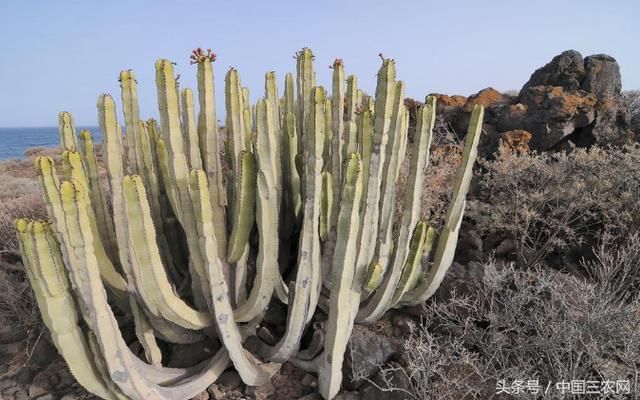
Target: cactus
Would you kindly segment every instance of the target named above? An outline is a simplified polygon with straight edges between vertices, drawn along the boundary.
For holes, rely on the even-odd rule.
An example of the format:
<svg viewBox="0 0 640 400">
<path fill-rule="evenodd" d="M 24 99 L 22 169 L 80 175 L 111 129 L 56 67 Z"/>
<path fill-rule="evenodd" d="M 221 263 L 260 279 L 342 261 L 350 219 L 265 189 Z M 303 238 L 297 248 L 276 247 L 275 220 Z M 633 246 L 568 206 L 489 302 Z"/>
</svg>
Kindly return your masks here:
<svg viewBox="0 0 640 400">
<path fill-rule="evenodd" d="M 445 224 L 437 237 L 435 228 L 420 220 L 420 193 L 429 156 L 436 106 L 435 97 L 429 97 L 417 113 L 417 124 L 404 199 L 396 199 L 395 187 L 405 155 L 409 122 L 404 100 L 404 83 L 395 79 L 395 61 L 383 57 L 374 98 L 359 91 L 355 75 L 346 78 L 343 60 L 334 60 L 331 96 L 315 82 L 314 55 L 307 47 L 297 53 L 296 75 L 286 74 L 283 97 L 279 99 L 275 72 L 266 73 L 264 97 L 252 106 L 237 70 L 231 67 L 225 76 L 226 156 L 222 158 L 216 117 L 213 63 L 216 57 L 210 50 L 195 49 L 190 61 L 197 66 L 197 105 L 191 88 L 179 92 L 172 62 L 158 59 L 155 66 L 160 123 L 141 120 L 134 71 L 120 73 L 124 134 L 118 122 L 115 100 L 108 94 L 100 95 L 97 106 L 111 207 L 98 175 L 98 162 L 89 130 L 76 135 L 71 113 L 59 114 L 62 180 L 52 159 L 40 156 L 35 164 L 51 221 L 16 221 L 25 266 L 46 326 L 75 378 L 92 393 L 104 399 L 180 399 L 193 397 L 213 382 L 230 363 L 248 386 L 265 384 L 287 360 L 319 376 L 319 394 L 330 400 L 340 391 L 344 355 L 354 323 L 370 323 L 392 308 L 423 302 L 434 293 L 452 262 L 482 125 L 483 107 L 474 108 Z M 159 345 L 158 338 L 168 346 L 205 341 L 220 343 L 219 350 L 205 362 L 182 369 L 163 367 L 164 345 Z M 285 302 L 288 312 L 283 336 L 248 348 L 243 343 L 265 328 L 262 319 L 271 302 Z M 318 307 L 327 313 L 326 335 L 314 335 L 310 348 L 301 350 L 302 339 Z M 126 345 L 114 315 L 125 314 L 141 347 L 136 353 Z M 395 202 L 404 203 L 404 211 L 395 239 L 391 229 Z M 432 268 L 420 262 L 435 248 Z"/>
</svg>

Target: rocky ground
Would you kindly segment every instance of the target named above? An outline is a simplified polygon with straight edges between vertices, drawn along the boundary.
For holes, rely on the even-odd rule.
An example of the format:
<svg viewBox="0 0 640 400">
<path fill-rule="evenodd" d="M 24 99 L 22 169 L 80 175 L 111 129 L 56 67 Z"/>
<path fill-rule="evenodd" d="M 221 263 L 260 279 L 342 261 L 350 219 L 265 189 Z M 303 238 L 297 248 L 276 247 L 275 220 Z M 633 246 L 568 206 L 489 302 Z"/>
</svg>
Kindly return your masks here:
<svg viewBox="0 0 640 400">
<path fill-rule="evenodd" d="M 59 356 L 44 332 L 34 346 L 27 346 L 22 338 L 9 335 L 5 332 L 0 338 L 0 359 L 5 360 L 0 368 L 0 400 L 73 400 L 96 399 L 76 383 L 63 360 Z M 336 399 L 389 399 L 388 394 L 381 392 L 364 379 L 354 380 L 354 373 L 358 376 L 373 377 L 377 372 L 378 366 L 399 356 L 401 339 L 409 332 L 407 323 L 410 319 L 417 323 L 417 317 L 399 313 L 393 315 L 393 321 L 384 319 L 369 327 L 355 326 L 345 367 L 347 374 L 344 391 Z M 225 371 L 219 379 L 205 391 L 194 399 L 200 400 L 229 400 L 254 399 L 259 400 L 292 399 L 317 400 L 321 399 L 316 391 L 317 383 L 316 377 L 297 368 L 287 362 L 269 383 L 258 387 L 250 387 L 243 384 L 238 374 L 232 369 Z M 181 354 L 175 354 L 169 365 L 192 364 L 192 360 L 181 359 Z M 25 354 L 24 348 L 31 348 L 29 353 Z M 317 328 L 322 331 L 322 323 Z"/>
</svg>

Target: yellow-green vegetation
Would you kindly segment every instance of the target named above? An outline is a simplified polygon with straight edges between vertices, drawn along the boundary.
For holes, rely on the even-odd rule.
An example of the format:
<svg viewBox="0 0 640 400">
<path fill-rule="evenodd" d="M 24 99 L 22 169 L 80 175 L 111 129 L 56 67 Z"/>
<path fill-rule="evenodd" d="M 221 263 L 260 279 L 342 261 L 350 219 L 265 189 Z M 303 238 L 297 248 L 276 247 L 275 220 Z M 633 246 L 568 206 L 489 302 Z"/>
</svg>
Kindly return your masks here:
<svg viewBox="0 0 640 400">
<path fill-rule="evenodd" d="M 279 98 L 275 73 L 266 73 L 264 97 L 251 107 L 237 70 L 231 68 L 225 76 L 226 140 L 222 159 L 215 109 L 214 54 L 197 49 L 191 56 L 197 68 L 198 118 L 191 89 L 179 90 L 173 63 L 159 59 L 155 65 L 160 121 L 140 119 L 134 71 L 120 73 L 125 130 L 118 123 L 115 100 L 107 93 L 100 96 L 97 104 L 110 197 L 102 190 L 90 132 L 76 134 L 71 113 L 59 114 L 62 155 L 61 175 L 50 157 L 38 157 L 35 164 L 51 222 L 18 220 L 17 227 L 25 266 L 45 322 L 76 379 L 91 392 L 106 399 L 183 399 L 193 397 L 208 387 L 231 362 L 247 386 L 266 384 L 286 360 L 317 374 L 321 396 L 331 400 L 341 387 L 343 358 L 354 323 L 372 323 L 391 308 L 422 303 L 436 291 L 453 259 L 482 125 L 483 107 L 474 107 L 450 203 L 437 242 L 434 229 L 421 219 L 421 195 L 435 120 L 436 98 L 428 97 L 417 113 L 417 123 L 403 198 L 395 190 L 408 145 L 409 114 L 404 103 L 404 83 L 396 79 L 394 60 L 383 57 L 374 98 L 361 93 L 353 76 L 345 78 L 343 61 L 334 62 L 331 94 L 315 83 L 314 56 L 308 47 L 297 53 L 296 77 L 286 75 L 284 96 Z M 163 346 L 217 340 L 221 348 L 207 361 L 182 369 L 163 367 Z M 286 329 L 273 345 L 262 342 L 250 352 L 244 341 L 254 336 L 272 300 L 287 304 Z M 328 316 L 323 352 L 308 360 L 300 350 L 302 337 L 318 308 Z M 116 315 L 131 316 L 144 356 L 134 353 L 124 340 Z M 394 235 L 394 211 L 400 201 L 404 212 Z M 433 265 L 427 270 L 425 260 L 433 247 Z"/>
</svg>

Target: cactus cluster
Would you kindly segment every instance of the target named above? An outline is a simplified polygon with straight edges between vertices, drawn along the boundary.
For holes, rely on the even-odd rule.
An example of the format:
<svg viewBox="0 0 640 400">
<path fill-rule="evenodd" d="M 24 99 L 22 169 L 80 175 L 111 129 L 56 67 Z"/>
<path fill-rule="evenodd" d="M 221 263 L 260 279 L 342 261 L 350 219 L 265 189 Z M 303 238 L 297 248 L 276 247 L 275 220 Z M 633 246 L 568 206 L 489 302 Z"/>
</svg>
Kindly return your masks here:
<svg viewBox="0 0 640 400">
<path fill-rule="evenodd" d="M 187 399 L 206 389 L 231 364 L 248 386 L 267 383 L 286 360 L 318 374 L 319 390 L 324 399 L 332 399 L 340 390 L 344 355 L 354 323 L 371 323 L 391 308 L 422 303 L 434 293 L 452 262 L 482 125 L 483 107 L 474 108 L 446 222 L 439 232 L 420 219 L 421 193 L 434 124 L 436 99 L 430 96 L 418 111 L 405 198 L 397 200 L 395 187 L 408 145 L 409 112 L 404 104 L 404 82 L 396 80 L 395 61 L 383 57 L 374 98 L 358 89 L 356 76 L 345 77 L 343 60 L 335 60 L 330 95 L 316 84 L 312 51 L 306 48 L 297 53 L 297 74 L 286 74 L 282 98 L 273 71 L 266 74 L 265 95 L 253 106 L 236 70 L 231 67 L 225 76 L 226 138 L 220 140 L 216 113 L 212 51 L 194 50 L 190 62 L 197 65 L 197 116 L 193 90 L 179 90 L 171 61 L 159 60 L 155 65 L 160 122 L 140 119 L 135 74 L 129 70 L 120 73 L 124 134 L 118 122 L 115 101 L 109 94 L 100 95 L 97 106 L 102 139 L 102 155 L 109 190 L 104 190 L 91 132 L 76 134 L 71 115 L 63 111 L 59 117 L 62 158 L 61 175 L 50 157 L 37 158 L 36 167 L 51 221 L 16 221 L 23 259 L 44 320 L 57 347 L 81 386 L 104 399 Z M 188 368 L 163 367 L 163 350 L 172 344 L 194 343 L 205 340 L 219 341 L 220 348 L 210 359 Z M 285 334 L 269 343 L 261 341 L 249 351 L 244 342 L 255 335 L 271 302 L 286 303 L 287 313 Z M 312 349 L 299 348 L 316 311 L 327 314 L 326 331 Z M 133 352 L 120 331 L 124 321 L 132 321 L 142 352 Z M 404 213 L 398 227 L 393 227 L 395 202 L 404 202 Z"/>
</svg>

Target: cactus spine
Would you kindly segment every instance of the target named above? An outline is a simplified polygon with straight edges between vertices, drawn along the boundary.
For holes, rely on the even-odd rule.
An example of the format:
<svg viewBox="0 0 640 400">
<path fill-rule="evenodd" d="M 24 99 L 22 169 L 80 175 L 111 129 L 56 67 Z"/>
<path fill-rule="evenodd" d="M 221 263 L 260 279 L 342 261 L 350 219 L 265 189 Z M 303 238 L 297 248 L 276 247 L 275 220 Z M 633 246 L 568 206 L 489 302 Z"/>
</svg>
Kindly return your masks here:
<svg viewBox="0 0 640 400">
<path fill-rule="evenodd" d="M 238 71 L 231 67 L 225 77 L 226 159 L 222 159 L 216 115 L 213 61 L 216 54 L 197 48 L 190 57 L 197 66 L 198 103 L 189 87 L 179 92 L 173 64 L 166 59 L 155 62 L 159 123 L 141 120 L 134 71 L 123 71 L 120 76 L 124 136 L 118 121 L 115 102 L 109 94 L 100 95 L 97 104 L 104 162 L 112 205 L 109 209 L 99 178 L 97 159 L 90 131 L 82 131 L 77 139 L 71 113 L 59 113 L 59 126 L 62 155 L 62 180 L 51 158 L 38 157 L 36 167 L 51 222 L 18 220 L 16 224 L 27 272 L 45 322 L 77 381 L 94 394 L 105 399 L 178 399 L 194 397 L 212 383 L 230 363 L 248 386 L 266 384 L 286 360 L 319 374 L 319 392 L 326 400 L 335 397 L 341 387 L 343 357 L 355 323 L 372 323 L 390 308 L 423 302 L 434 293 L 452 262 L 482 127 L 483 107 L 474 107 L 447 217 L 437 240 L 435 229 L 420 219 L 420 193 L 429 156 L 437 100 L 429 96 L 418 112 L 404 199 L 396 199 L 395 189 L 408 144 L 409 117 L 404 102 L 404 82 L 396 80 L 394 60 L 382 58 L 374 98 L 359 90 L 356 76 L 345 77 L 344 64 L 339 58 L 333 65 L 331 97 L 315 82 L 314 55 L 307 47 L 296 54 L 296 75 L 285 74 L 283 97 L 279 99 L 275 72 L 266 73 L 264 97 L 251 106 L 248 88 L 242 87 Z M 208 341 L 220 343 L 219 350 L 206 361 L 188 368 L 165 368 L 161 340 L 168 346 Z M 283 336 L 261 342 L 250 352 L 244 342 L 267 328 L 262 318 L 273 300 L 287 304 L 287 317 Z M 327 313 L 325 336 L 315 332 L 310 348 L 301 350 L 302 338 L 318 306 Z M 125 342 L 112 307 L 129 317 L 141 350 L 134 353 Z M 396 201 L 403 201 L 404 211 L 395 241 L 392 226 Z M 432 269 L 420 264 L 435 246 Z"/>
</svg>

